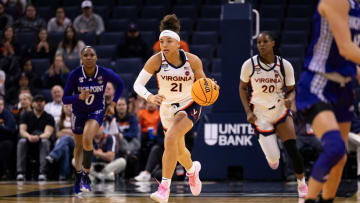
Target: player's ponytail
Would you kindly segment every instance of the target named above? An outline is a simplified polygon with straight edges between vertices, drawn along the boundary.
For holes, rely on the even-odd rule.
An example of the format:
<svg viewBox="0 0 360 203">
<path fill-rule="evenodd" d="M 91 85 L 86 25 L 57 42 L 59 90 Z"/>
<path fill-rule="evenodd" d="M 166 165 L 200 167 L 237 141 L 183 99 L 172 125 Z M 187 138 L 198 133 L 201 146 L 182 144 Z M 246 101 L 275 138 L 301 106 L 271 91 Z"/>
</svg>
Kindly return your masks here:
<svg viewBox="0 0 360 203">
<path fill-rule="evenodd" d="M 259 34 L 261 34 L 269 36 L 275 43 L 275 44 L 273 48 L 274 55 L 280 56 L 281 55 L 279 50 L 280 46 L 280 41 L 277 35 L 278 34 L 273 33 L 275 32 L 269 31 L 264 31 Z"/>
<path fill-rule="evenodd" d="M 177 17 L 175 14 L 171 14 L 167 15 L 161 20 L 160 25 L 160 32 L 162 32 L 164 30 L 170 30 L 175 32 L 178 33 L 180 32 L 180 28 L 181 28 L 179 19 Z"/>
</svg>

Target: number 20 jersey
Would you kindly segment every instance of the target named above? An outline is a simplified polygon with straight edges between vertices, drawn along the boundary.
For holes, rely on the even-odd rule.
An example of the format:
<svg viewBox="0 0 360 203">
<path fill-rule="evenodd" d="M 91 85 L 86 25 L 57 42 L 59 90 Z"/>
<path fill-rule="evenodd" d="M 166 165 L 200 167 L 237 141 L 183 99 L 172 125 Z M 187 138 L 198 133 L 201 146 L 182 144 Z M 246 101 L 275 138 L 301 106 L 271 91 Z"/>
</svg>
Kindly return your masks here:
<svg viewBox="0 0 360 203">
<path fill-rule="evenodd" d="M 186 101 L 192 100 L 191 93 L 192 84 L 194 83 L 195 79 L 192 69 L 185 52 L 183 50 L 179 50 L 183 63 L 177 67 L 168 62 L 166 58 L 161 51 L 162 61 L 161 66 L 156 74 L 156 78 L 158 85 L 159 90 L 158 93 L 166 97 L 165 104 L 188 102 Z"/>
<path fill-rule="evenodd" d="M 306 69 L 313 72 L 324 73 L 337 72 L 344 76 L 356 76 L 356 64 L 346 59 L 340 55 L 339 51 L 334 38 L 333 34 L 330 30 L 329 24 L 326 18 L 320 15 L 320 14 L 316 8 L 313 18 L 312 32 L 311 41 L 305 56 L 304 65 Z M 359 46 L 360 44 L 360 10 L 359 3 L 355 0 L 348 0 L 350 8 L 349 13 L 349 20 L 348 24 L 350 28 L 352 41 Z"/>
</svg>

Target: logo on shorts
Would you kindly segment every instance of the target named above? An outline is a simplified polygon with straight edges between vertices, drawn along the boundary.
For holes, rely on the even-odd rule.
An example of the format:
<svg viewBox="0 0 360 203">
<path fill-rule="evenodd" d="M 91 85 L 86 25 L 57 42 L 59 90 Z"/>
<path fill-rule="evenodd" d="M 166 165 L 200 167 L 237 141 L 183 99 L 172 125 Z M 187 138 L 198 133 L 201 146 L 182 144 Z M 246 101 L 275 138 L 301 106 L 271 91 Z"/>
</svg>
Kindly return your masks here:
<svg viewBox="0 0 360 203">
<path fill-rule="evenodd" d="M 204 125 L 204 140 L 207 145 L 214 146 L 216 145 L 221 146 L 253 146 L 252 140 L 254 132 L 250 124 L 246 123 L 221 123 L 217 124 L 215 123 L 208 124 L 208 123 Z"/>
<path fill-rule="evenodd" d="M 196 120 L 198 116 L 197 115 L 198 111 L 195 110 L 197 109 L 193 109 L 193 111 L 190 115 Z"/>
</svg>

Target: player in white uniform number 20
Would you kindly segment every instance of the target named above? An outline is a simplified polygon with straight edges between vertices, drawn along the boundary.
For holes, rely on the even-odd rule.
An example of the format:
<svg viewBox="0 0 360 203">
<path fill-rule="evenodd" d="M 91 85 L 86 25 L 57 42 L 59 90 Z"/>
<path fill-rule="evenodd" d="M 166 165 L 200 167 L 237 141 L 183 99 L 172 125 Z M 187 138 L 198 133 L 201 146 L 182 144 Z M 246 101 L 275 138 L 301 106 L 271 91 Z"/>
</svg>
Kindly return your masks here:
<svg viewBox="0 0 360 203">
<path fill-rule="evenodd" d="M 162 160 L 163 165 L 162 172 L 163 176 L 157 191 L 151 194 L 151 198 L 156 201 L 162 203 L 168 202 L 171 181 L 176 165 L 178 161 L 186 169 L 190 187 L 192 194 L 196 196 L 200 194 L 202 186 L 199 177 L 199 172 L 201 168 L 201 164 L 197 161 L 193 162 L 189 151 L 185 146 L 185 135 L 193 126 L 198 120 L 201 113 L 201 107 L 192 100 L 191 93 L 192 84 L 197 79 L 206 77 L 203 71 L 201 60 L 196 56 L 179 49 L 180 45 L 180 38 L 178 34 L 180 30 L 180 23 L 176 16 L 175 14 L 164 16 L 160 24 L 160 36 L 159 36 L 161 52 L 152 56 L 146 63 L 143 69 L 140 73 L 134 84 L 134 89 L 137 93 L 148 101 L 156 104 L 160 106 L 160 115 L 162 124 L 165 130 L 166 130 L 164 144 L 165 149 Z M 158 94 L 153 95 L 144 87 L 153 74 L 155 74 L 159 87 Z"/>
<path fill-rule="evenodd" d="M 291 113 L 289 109 L 294 99 L 294 87 L 295 83 L 293 67 L 289 62 L 274 54 L 275 41 L 274 36 L 271 32 L 262 32 L 257 39 L 257 46 L 260 53 L 244 62 L 241 70 L 239 90 L 241 100 L 245 111 L 247 115 L 247 119 L 252 125 L 258 137 L 258 140 L 268 162 L 270 167 L 274 170 L 278 168 L 280 156 L 280 151 L 278 146 L 276 133 L 279 135 L 289 156 L 292 160 L 298 183 L 298 189 L 299 197 L 305 197 L 307 190 L 304 175 L 304 168 L 303 159 L 296 147 L 296 139 L 293 121 L 291 116 L 287 116 Z M 248 100 L 248 86 L 250 86 L 250 97 Z M 286 86 L 286 93 L 284 87 L 284 86 Z"/>
</svg>

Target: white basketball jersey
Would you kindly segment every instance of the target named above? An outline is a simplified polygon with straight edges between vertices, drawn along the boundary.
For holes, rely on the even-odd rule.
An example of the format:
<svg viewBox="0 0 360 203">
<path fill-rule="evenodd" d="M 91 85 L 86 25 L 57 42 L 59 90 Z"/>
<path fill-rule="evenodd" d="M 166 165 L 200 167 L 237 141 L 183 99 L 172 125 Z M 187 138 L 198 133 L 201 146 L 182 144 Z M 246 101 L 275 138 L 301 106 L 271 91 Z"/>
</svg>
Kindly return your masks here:
<svg viewBox="0 0 360 203">
<path fill-rule="evenodd" d="M 155 76 L 157 80 L 159 89 L 158 94 L 164 95 L 167 99 L 164 102 L 168 104 L 185 102 L 191 100 L 192 100 L 191 93 L 192 84 L 194 83 L 195 79 L 194 74 L 191 67 L 187 57 L 183 50 L 179 50 L 180 56 L 183 60 L 183 64 L 176 68 L 173 64 L 168 63 L 163 53 L 161 51 L 162 61 L 160 68 Z"/>
<path fill-rule="evenodd" d="M 265 68 L 261 66 L 259 57 L 257 56 L 252 57 L 254 63 L 253 66 L 253 72 L 250 78 L 250 91 L 251 89 L 250 98 L 250 103 L 257 105 L 261 105 L 267 108 L 272 108 L 276 104 L 284 99 L 284 77 L 282 73 L 281 73 L 279 57 L 276 56 L 276 61 L 272 67 Z"/>
</svg>

